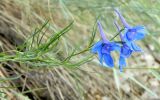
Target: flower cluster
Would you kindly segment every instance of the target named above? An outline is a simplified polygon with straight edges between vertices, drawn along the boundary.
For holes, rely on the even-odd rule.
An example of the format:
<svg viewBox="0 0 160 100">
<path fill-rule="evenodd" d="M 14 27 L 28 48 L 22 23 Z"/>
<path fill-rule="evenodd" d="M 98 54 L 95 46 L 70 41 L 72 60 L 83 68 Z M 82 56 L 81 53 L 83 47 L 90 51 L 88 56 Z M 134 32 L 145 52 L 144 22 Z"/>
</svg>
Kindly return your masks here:
<svg viewBox="0 0 160 100">
<path fill-rule="evenodd" d="M 140 47 L 136 45 L 135 41 L 143 39 L 146 33 L 145 27 L 143 26 L 133 26 L 129 25 L 121 14 L 116 8 L 115 11 L 115 12 L 118 16 L 120 20 L 121 21 L 124 28 L 124 29 L 123 33 L 120 29 L 119 25 L 115 22 L 114 23 L 119 33 L 120 39 L 121 39 L 121 43 L 119 43 L 115 41 L 109 41 L 106 37 L 101 24 L 98 20 L 97 24 L 98 22 L 98 28 L 101 36 L 101 40 L 94 44 L 91 50 L 93 54 L 94 53 L 98 53 L 99 60 L 102 65 L 103 63 L 103 62 L 110 67 L 114 67 L 114 62 L 112 57 L 111 54 L 112 51 L 118 51 L 120 53 L 119 60 L 119 67 L 120 71 L 123 71 L 123 67 L 127 66 L 126 65 L 126 58 L 130 57 L 133 52 L 142 52 L 141 48 Z"/>
</svg>

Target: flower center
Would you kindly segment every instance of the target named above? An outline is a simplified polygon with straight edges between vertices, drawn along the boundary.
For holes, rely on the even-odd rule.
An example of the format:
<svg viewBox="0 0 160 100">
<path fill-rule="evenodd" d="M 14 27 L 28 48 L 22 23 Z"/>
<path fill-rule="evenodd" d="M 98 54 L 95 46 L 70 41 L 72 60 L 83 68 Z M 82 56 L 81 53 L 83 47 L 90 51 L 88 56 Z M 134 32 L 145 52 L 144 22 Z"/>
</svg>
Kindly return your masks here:
<svg viewBox="0 0 160 100">
<path fill-rule="evenodd" d="M 134 29 L 130 29 L 127 31 L 132 32 L 136 32 L 138 30 Z"/>
<path fill-rule="evenodd" d="M 133 40 L 134 37 L 137 31 L 136 29 L 130 29 L 128 30 L 129 34 L 128 32 L 127 36 L 129 40 Z"/>
</svg>

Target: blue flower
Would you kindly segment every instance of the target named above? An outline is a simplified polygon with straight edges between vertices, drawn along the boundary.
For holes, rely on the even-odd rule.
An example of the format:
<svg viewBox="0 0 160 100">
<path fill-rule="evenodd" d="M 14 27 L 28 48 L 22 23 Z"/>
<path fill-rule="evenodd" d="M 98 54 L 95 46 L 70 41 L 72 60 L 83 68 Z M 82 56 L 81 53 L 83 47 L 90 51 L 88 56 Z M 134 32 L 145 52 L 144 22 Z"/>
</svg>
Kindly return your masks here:
<svg viewBox="0 0 160 100">
<path fill-rule="evenodd" d="M 131 55 L 133 51 L 134 50 L 131 50 L 129 46 L 125 43 L 123 43 L 123 44 L 120 51 L 119 64 L 119 68 L 121 72 L 123 71 L 123 67 L 127 66 L 126 65 L 126 63 L 125 59 L 131 56 Z"/>
<path fill-rule="evenodd" d="M 140 52 L 142 51 L 140 47 L 135 44 L 136 39 L 137 40 L 140 40 L 144 38 L 146 33 L 145 27 L 143 26 L 137 26 L 133 27 L 129 25 L 121 14 L 116 8 L 115 11 L 118 15 L 125 29 L 124 30 L 124 34 L 120 33 L 120 37 L 122 42 L 122 44 L 120 52 L 119 65 L 120 71 L 122 71 L 122 68 L 126 66 L 126 64 L 125 59 L 131 56 L 132 52 Z M 119 32 L 120 30 L 119 26 L 115 23 L 115 24 L 117 28 Z"/>
<path fill-rule="evenodd" d="M 127 66 L 126 65 L 126 63 L 125 59 L 131 56 L 131 55 L 133 51 L 128 45 L 124 38 L 123 39 L 124 35 L 123 37 L 122 33 L 121 31 L 120 36 L 122 43 L 122 45 L 120 51 L 119 64 L 119 68 L 121 72 L 123 71 L 123 67 Z M 116 22 L 114 22 L 114 23 L 117 28 L 118 32 L 120 32 L 120 28 Z"/>
<path fill-rule="evenodd" d="M 114 62 L 112 57 L 111 56 L 111 51 L 118 50 L 120 50 L 120 46 L 116 43 L 115 42 L 111 42 L 108 40 L 107 39 L 104 32 L 103 33 L 103 29 L 101 24 L 98 20 L 98 26 L 100 33 L 102 39 L 95 44 L 94 45 L 91 50 L 93 54 L 94 53 L 98 53 L 99 60 L 102 65 L 104 60 L 105 64 L 109 66 L 110 67 L 114 67 Z"/>
<path fill-rule="evenodd" d="M 140 26 L 135 26 L 133 27 L 129 25 L 121 14 L 118 10 L 119 9 L 115 9 L 115 11 L 118 15 L 125 29 L 124 32 L 124 36 L 122 37 L 123 39 L 130 48 L 132 50 L 137 52 L 141 52 L 142 51 L 140 47 L 135 44 L 136 39 L 137 40 L 140 40 L 144 38 L 146 33 L 146 30 L 144 26 L 138 25 Z"/>
<path fill-rule="evenodd" d="M 125 35 L 126 41 L 131 41 L 140 40 L 144 38 L 146 33 L 145 27 L 143 26 L 134 26 L 136 27 L 126 28 L 125 29 Z"/>
<path fill-rule="evenodd" d="M 140 40 L 144 38 L 146 33 L 145 28 L 142 26 L 135 26 L 137 27 L 127 28 L 125 29 L 124 33 L 125 33 L 123 37 L 124 40 L 131 49 L 136 52 L 142 52 L 141 48 L 140 47 L 136 45 L 135 41 L 138 40 Z"/>
</svg>

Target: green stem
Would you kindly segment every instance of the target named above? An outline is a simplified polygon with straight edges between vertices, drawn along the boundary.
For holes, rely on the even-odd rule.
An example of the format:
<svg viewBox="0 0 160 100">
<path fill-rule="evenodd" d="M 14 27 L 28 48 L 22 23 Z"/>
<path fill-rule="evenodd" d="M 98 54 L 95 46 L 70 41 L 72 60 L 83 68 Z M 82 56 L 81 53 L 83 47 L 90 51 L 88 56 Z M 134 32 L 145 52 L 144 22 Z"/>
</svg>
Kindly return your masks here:
<svg viewBox="0 0 160 100">
<path fill-rule="evenodd" d="M 110 39 L 110 41 L 111 41 L 121 33 L 124 29 L 124 28 L 120 30 L 115 36 Z"/>
</svg>

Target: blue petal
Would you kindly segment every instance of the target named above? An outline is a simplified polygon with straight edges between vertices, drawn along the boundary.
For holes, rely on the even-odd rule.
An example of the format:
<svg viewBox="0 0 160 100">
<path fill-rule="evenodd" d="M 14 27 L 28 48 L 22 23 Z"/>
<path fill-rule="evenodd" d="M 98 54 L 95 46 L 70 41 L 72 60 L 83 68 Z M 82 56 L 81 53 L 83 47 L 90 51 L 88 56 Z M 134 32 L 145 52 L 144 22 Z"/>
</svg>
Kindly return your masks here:
<svg viewBox="0 0 160 100">
<path fill-rule="evenodd" d="M 102 64 L 103 59 L 103 55 L 101 51 L 102 51 L 102 47 L 101 47 L 97 49 L 97 51 L 100 63 Z"/>
<path fill-rule="evenodd" d="M 110 53 L 110 44 L 104 44 L 104 46 L 102 48 L 102 53 Z"/>
<path fill-rule="evenodd" d="M 135 40 L 140 40 L 144 38 L 145 37 L 145 33 L 143 32 L 137 32 L 135 35 Z"/>
<path fill-rule="evenodd" d="M 122 56 L 127 58 L 131 55 L 133 51 L 132 52 L 131 48 L 124 44 L 121 48 L 121 54 Z"/>
<path fill-rule="evenodd" d="M 136 26 L 134 27 L 137 31 L 137 33 L 135 35 L 135 40 L 139 40 L 143 39 L 146 33 L 147 33 L 145 27 L 143 26 Z"/>
<path fill-rule="evenodd" d="M 126 34 L 126 38 L 128 41 L 132 41 L 134 39 L 136 32 L 127 32 Z"/>
<path fill-rule="evenodd" d="M 121 38 L 121 40 L 126 42 L 129 41 L 128 37 L 127 36 L 128 32 L 128 28 L 125 28 L 124 33 L 124 34 Z"/>
<path fill-rule="evenodd" d="M 120 51 L 120 45 L 116 44 L 118 43 L 112 42 L 108 42 L 110 43 L 105 43 L 103 47 L 102 48 L 102 53 L 110 53 L 110 52 L 115 50 Z"/>
<path fill-rule="evenodd" d="M 98 50 L 102 45 L 102 41 L 99 41 L 95 44 L 94 45 L 91 50 L 92 53 L 96 53 Z"/>
<path fill-rule="evenodd" d="M 121 49 L 120 45 L 115 43 L 114 43 L 111 48 L 111 52 L 112 51 L 116 50 L 114 51 L 120 51 Z"/>
<path fill-rule="evenodd" d="M 112 58 L 110 54 L 104 54 L 104 60 L 107 66 L 108 65 L 110 67 L 114 67 L 113 59 Z"/>
<path fill-rule="evenodd" d="M 123 44 L 129 48 L 129 49 L 133 50 L 132 46 L 132 42 L 127 42 L 129 41 L 125 42 L 125 44 Z"/>
<path fill-rule="evenodd" d="M 137 52 L 142 52 L 141 48 L 134 43 L 131 43 L 133 50 Z"/>
<path fill-rule="evenodd" d="M 123 71 L 123 67 L 127 66 L 126 65 L 125 58 L 122 56 L 120 56 L 119 61 L 119 68 L 121 72 Z"/>
</svg>

